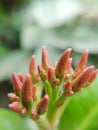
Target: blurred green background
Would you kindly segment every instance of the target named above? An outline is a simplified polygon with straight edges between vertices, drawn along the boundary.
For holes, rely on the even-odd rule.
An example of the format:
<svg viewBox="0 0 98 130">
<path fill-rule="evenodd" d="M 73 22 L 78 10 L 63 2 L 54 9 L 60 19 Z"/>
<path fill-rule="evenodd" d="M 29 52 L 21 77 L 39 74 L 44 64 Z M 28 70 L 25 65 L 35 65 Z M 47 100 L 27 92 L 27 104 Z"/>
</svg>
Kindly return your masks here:
<svg viewBox="0 0 98 130">
<path fill-rule="evenodd" d="M 48 51 L 51 59 L 51 64 L 58 59 L 60 55 L 66 48 L 70 47 L 74 50 L 72 52 L 73 62 L 73 66 L 75 66 L 78 59 L 81 54 L 85 49 L 89 49 L 90 52 L 88 64 L 89 65 L 95 64 L 95 68 L 98 68 L 98 0 L 42 0 L 0 0 L 0 107 L 6 108 L 9 102 L 7 98 L 7 93 L 12 91 L 11 73 L 14 71 L 20 73 L 26 74 L 28 71 L 29 60 L 32 54 L 36 54 L 36 63 L 41 63 L 41 49 L 42 45 L 46 45 Z M 61 130 L 65 129 L 61 124 L 60 129 Z M 98 126 L 97 128 L 91 129 L 92 130 L 98 130 Z M 88 103 L 90 100 L 88 97 Z M 68 127 L 67 130 L 71 130 Z M 98 86 L 97 89 L 98 91 Z M 72 129 L 75 130 L 77 129 Z"/>
</svg>

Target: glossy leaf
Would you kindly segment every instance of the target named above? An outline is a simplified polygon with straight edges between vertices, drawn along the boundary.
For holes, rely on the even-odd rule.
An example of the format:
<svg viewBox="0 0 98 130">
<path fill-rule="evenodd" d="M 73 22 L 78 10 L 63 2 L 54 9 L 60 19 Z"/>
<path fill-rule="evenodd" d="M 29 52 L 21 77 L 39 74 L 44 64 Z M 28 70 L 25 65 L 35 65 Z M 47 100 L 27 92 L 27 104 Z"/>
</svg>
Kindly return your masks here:
<svg viewBox="0 0 98 130">
<path fill-rule="evenodd" d="M 98 117 L 98 77 L 97 77 L 93 84 L 92 83 L 91 87 L 85 89 L 81 92 L 77 94 L 73 97 L 71 99 L 62 116 L 59 126 L 59 130 L 67 129 L 68 130 L 97 130 L 98 128 L 98 121 L 97 123 Z"/>
<path fill-rule="evenodd" d="M 11 111 L 3 109 L 0 109 L 0 130 L 37 130 L 37 128 L 33 121 L 29 120 L 31 119 L 24 118 L 17 114 Z"/>
</svg>

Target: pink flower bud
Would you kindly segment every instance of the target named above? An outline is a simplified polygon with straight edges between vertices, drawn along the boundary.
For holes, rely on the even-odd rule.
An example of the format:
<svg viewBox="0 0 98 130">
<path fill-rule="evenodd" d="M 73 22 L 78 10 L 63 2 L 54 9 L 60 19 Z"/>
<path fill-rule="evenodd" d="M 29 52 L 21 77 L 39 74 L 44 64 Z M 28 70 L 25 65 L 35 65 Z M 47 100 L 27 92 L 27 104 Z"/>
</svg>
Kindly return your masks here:
<svg viewBox="0 0 98 130">
<path fill-rule="evenodd" d="M 72 75 L 68 73 L 66 74 L 65 75 L 64 79 L 67 80 L 69 80 L 71 76 Z"/>
<path fill-rule="evenodd" d="M 55 78 L 54 70 L 50 67 L 48 69 L 48 79 L 50 80 Z"/>
<path fill-rule="evenodd" d="M 29 67 L 29 72 L 32 76 L 33 73 L 34 75 L 36 71 L 35 62 L 35 55 L 33 55 L 30 60 Z"/>
<path fill-rule="evenodd" d="M 90 76 L 88 80 L 88 82 L 92 83 L 98 74 L 98 69 L 94 71 L 93 72 Z"/>
<path fill-rule="evenodd" d="M 38 72 L 43 82 L 47 80 L 48 78 L 47 72 L 46 74 L 43 69 L 39 64 L 38 66 Z"/>
<path fill-rule="evenodd" d="M 33 100 L 36 100 L 37 99 L 36 94 L 36 90 L 37 92 L 36 86 L 33 86 L 32 89 L 32 94 Z"/>
<path fill-rule="evenodd" d="M 85 68 L 88 58 L 88 50 L 85 50 L 81 57 L 80 58 L 80 59 L 77 64 L 75 69 L 76 73 L 78 71 L 82 72 Z"/>
<path fill-rule="evenodd" d="M 18 75 L 21 82 L 23 83 L 25 79 L 25 76 L 20 73 Z"/>
<path fill-rule="evenodd" d="M 59 78 L 64 78 L 65 73 L 67 70 L 67 62 L 70 56 L 70 54 L 72 49 L 70 48 L 68 48 L 62 55 L 59 60 L 56 67 L 55 72 L 56 77 Z"/>
<path fill-rule="evenodd" d="M 45 113 L 48 105 L 49 99 L 48 95 L 45 95 L 38 104 L 37 107 L 37 113 L 40 115 L 44 113 L 44 111 Z"/>
<path fill-rule="evenodd" d="M 18 76 L 14 71 L 12 74 L 13 86 L 13 87 L 15 91 L 16 92 L 22 89 L 22 84 Z"/>
<path fill-rule="evenodd" d="M 9 108 L 14 111 L 18 111 L 17 112 L 20 110 L 20 106 L 19 102 L 14 102 L 10 104 L 9 103 Z"/>
<path fill-rule="evenodd" d="M 69 58 L 67 62 L 67 63 L 66 67 L 67 71 L 71 71 L 72 67 L 72 58 Z"/>
<path fill-rule="evenodd" d="M 42 49 L 42 65 L 43 69 L 48 70 L 48 68 L 50 65 L 50 63 L 48 53 L 45 46 L 43 46 Z"/>
<path fill-rule="evenodd" d="M 31 102 L 32 100 L 32 89 L 31 76 L 28 74 L 27 73 L 25 80 L 24 85 L 23 83 L 22 94 L 22 101 L 24 105 Z"/>
<path fill-rule="evenodd" d="M 39 74 L 44 72 L 43 68 L 39 65 L 36 67 L 38 68 L 38 72 Z"/>
<path fill-rule="evenodd" d="M 69 82 L 65 82 L 63 87 L 65 91 L 66 90 L 71 90 L 72 86 L 72 85 L 71 81 L 67 81 Z"/>
<path fill-rule="evenodd" d="M 73 96 L 74 94 L 74 93 L 71 89 L 70 92 L 69 90 L 67 94 L 70 96 Z"/>
<path fill-rule="evenodd" d="M 11 102 L 12 101 L 19 101 L 20 99 L 21 98 L 17 96 L 13 93 L 10 93 L 7 95 Z"/>
<path fill-rule="evenodd" d="M 18 112 L 22 115 L 25 115 L 27 111 L 27 109 L 25 108 L 21 108 L 20 112 Z"/>
<path fill-rule="evenodd" d="M 35 119 L 39 119 L 40 117 L 35 109 L 32 109 L 31 112 L 31 116 Z"/>
<path fill-rule="evenodd" d="M 55 85 L 59 85 L 60 84 L 60 80 L 56 78 L 54 80 Z"/>
<path fill-rule="evenodd" d="M 78 91 L 82 89 L 80 88 L 83 88 L 87 82 L 90 76 L 94 70 L 94 66 L 91 66 L 87 68 L 73 81 L 72 87 L 74 91 Z"/>
</svg>

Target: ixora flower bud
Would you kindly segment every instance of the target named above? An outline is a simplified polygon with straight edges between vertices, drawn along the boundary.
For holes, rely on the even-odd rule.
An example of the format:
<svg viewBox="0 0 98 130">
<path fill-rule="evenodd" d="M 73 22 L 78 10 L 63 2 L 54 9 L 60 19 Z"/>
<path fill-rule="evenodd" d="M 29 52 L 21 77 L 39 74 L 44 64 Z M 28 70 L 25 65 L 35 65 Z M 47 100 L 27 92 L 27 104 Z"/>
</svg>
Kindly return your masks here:
<svg viewBox="0 0 98 130">
<path fill-rule="evenodd" d="M 25 76 L 20 73 L 18 75 L 21 82 L 23 83 L 25 79 Z"/>
<path fill-rule="evenodd" d="M 32 89 L 31 76 L 28 74 L 27 73 L 25 80 L 25 81 L 22 88 L 22 103 L 25 105 L 31 102 L 32 102 Z"/>
<path fill-rule="evenodd" d="M 38 72 L 43 82 L 44 82 L 48 79 L 48 75 L 47 74 L 39 64 L 38 66 Z"/>
<path fill-rule="evenodd" d="M 88 50 L 85 50 L 81 57 L 80 58 L 80 59 L 77 64 L 75 70 L 77 72 L 82 72 L 85 68 L 88 58 Z"/>
<path fill-rule="evenodd" d="M 48 54 L 47 50 L 45 46 L 43 46 L 42 51 L 42 65 L 43 69 L 48 70 L 48 68 L 50 65 L 49 57 Z"/>
<path fill-rule="evenodd" d="M 35 60 L 35 55 L 33 55 L 30 60 L 29 67 L 29 72 L 32 76 L 32 73 L 34 75 L 36 71 Z"/>
<path fill-rule="evenodd" d="M 69 48 L 62 54 L 62 55 L 59 60 L 56 67 L 55 72 L 56 77 L 59 78 L 63 78 L 65 74 L 65 73 L 67 70 L 67 62 L 70 56 L 71 50 L 73 49 Z"/>
<path fill-rule="evenodd" d="M 80 88 L 83 88 L 87 82 L 89 78 L 94 70 L 94 66 L 91 66 L 87 68 L 73 81 L 72 85 L 72 89 L 75 91 L 78 91 L 82 89 Z"/>
<path fill-rule="evenodd" d="M 98 69 L 94 71 L 93 72 L 90 76 L 88 80 L 88 82 L 92 83 L 96 77 L 98 73 Z"/>
<path fill-rule="evenodd" d="M 22 82 L 21 82 L 19 77 L 14 71 L 12 74 L 13 87 L 15 92 L 17 92 L 21 90 L 22 88 Z"/>
<path fill-rule="evenodd" d="M 32 96 L 33 100 L 36 100 L 37 98 L 36 94 L 37 90 L 36 86 L 33 86 L 32 89 Z"/>
<path fill-rule="evenodd" d="M 38 120 L 40 117 L 35 109 L 33 109 L 32 108 L 31 113 L 32 118 Z"/>
<path fill-rule="evenodd" d="M 11 102 L 12 101 L 19 101 L 20 99 L 20 97 L 15 95 L 14 93 L 10 93 L 7 95 Z"/>
<path fill-rule="evenodd" d="M 22 115 L 26 114 L 26 110 L 27 112 L 26 108 L 23 107 L 20 103 L 16 101 L 17 102 L 12 102 L 14 103 L 9 104 L 9 108 L 14 111 L 18 112 Z"/>
<path fill-rule="evenodd" d="M 14 102 L 10 104 L 9 103 L 9 108 L 13 110 L 14 111 L 18 111 L 16 112 L 20 111 L 20 107 L 21 109 L 19 102 Z"/>
<path fill-rule="evenodd" d="M 66 68 L 68 72 L 72 71 L 72 58 L 69 58 L 67 62 Z"/>
<path fill-rule="evenodd" d="M 45 95 L 38 104 L 37 107 L 37 113 L 40 115 L 46 112 L 48 105 L 49 99 L 48 95 Z"/>
<path fill-rule="evenodd" d="M 55 88 L 57 84 L 58 85 L 60 82 L 60 80 L 56 78 L 55 73 L 53 69 L 54 68 L 49 67 L 48 70 L 48 79 L 50 83 L 52 88 Z"/>
</svg>

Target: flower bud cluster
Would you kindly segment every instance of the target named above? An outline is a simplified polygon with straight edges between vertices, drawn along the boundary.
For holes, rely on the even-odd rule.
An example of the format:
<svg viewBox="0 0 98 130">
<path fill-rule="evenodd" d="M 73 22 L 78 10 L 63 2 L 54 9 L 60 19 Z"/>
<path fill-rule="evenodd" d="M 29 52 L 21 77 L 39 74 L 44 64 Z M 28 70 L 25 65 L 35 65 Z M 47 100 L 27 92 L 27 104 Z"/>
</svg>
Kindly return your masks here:
<svg viewBox="0 0 98 130">
<path fill-rule="evenodd" d="M 14 91 L 13 93 L 9 93 L 8 96 L 8 97 L 12 102 L 9 106 L 11 109 L 23 115 L 28 114 L 29 114 L 31 118 L 35 119 L 39 119 L 41 115 L 42 115 L 47 111 L 48 107 L 51 102 L 52 96 L 54 96 L 53 93 L 55 91 L 54 95 L 55 94 L 57 94 L 55 97 L 54 104 L 58 106 L 56 107 L 60 107 L 62 105 L 66 98 L 64 97 L 67 97 L 72 96 L 78 92 L 80 92 L 83 88 L 87 87 L 93 82 L 96 77 L 98 73 L 98 70 L 94 70 L 94 66 L 86 67 L 88 56 L 88 50 L 84 51 L 84 52 L 80 58 L 75 68 L 76 69 L 73 69 L 72 64 L 72 58 L 70 57 L 71 51 L 73 49 L 69 48 L 66 50 L 64 52 L 57 62 L 55 63 L 53 67 L 49 65 L 51 64 L 50 63 L 48 53 L 45 46 L 43 46 L 42 51 L 42 65 L 38 65 L 36 69 L 35 60 L 35 55 L 32 56 L 30 60 L 29 67 L 29 71 L 25 76 L 21 74 L 16 74 L 14 71 L 12 74 L 13 87 Z M 43 90 L 43 86 L 45 90 L 45 92 L 44 96 L 42 96 Z"/>
</svg>

